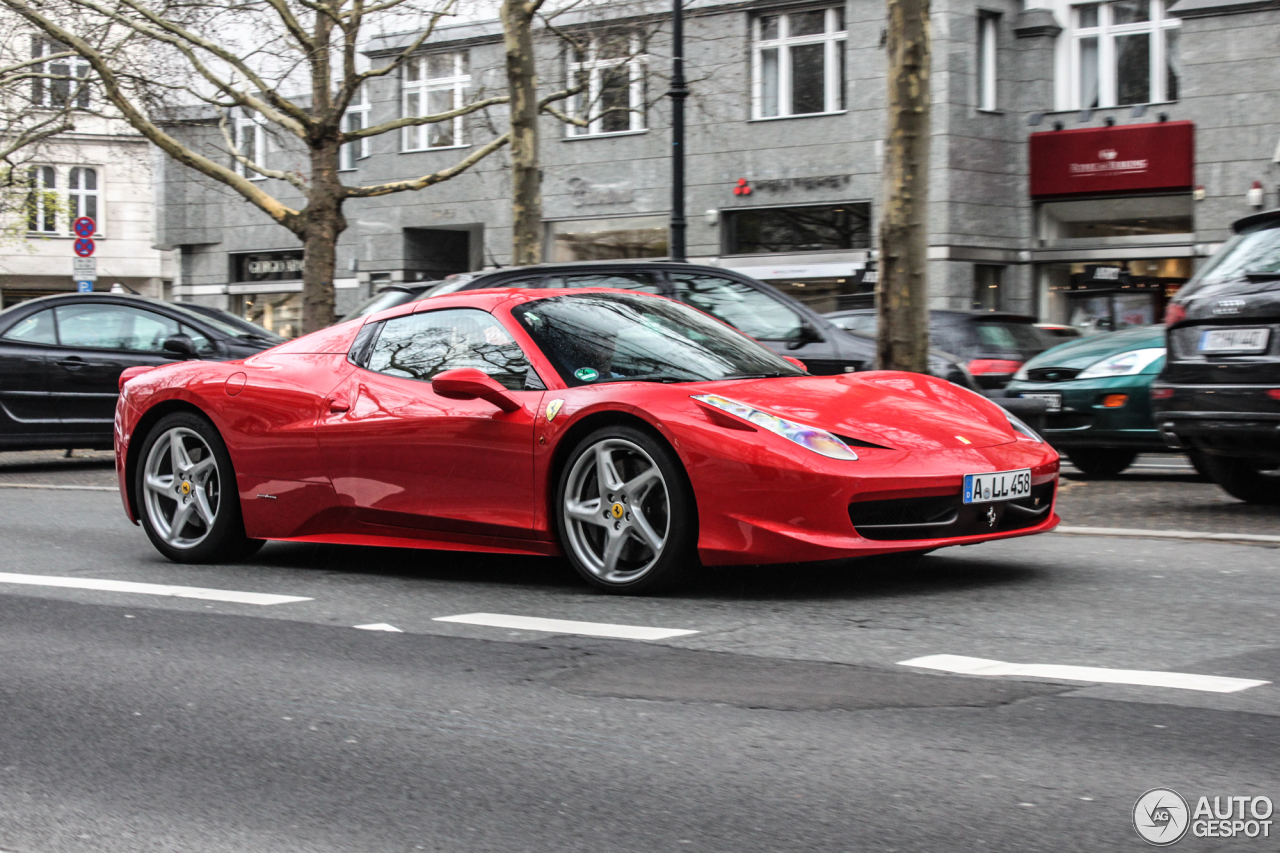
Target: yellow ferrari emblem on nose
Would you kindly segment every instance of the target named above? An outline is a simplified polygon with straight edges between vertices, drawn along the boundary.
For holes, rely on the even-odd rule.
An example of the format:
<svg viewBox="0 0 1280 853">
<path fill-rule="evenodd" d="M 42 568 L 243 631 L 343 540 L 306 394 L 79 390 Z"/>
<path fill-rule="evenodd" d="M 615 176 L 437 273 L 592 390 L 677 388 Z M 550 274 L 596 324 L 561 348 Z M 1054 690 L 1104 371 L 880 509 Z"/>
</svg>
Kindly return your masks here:
<svg viewBox="0 0 1280 853">
<path fill-rule="evenodd" d="M 552 422 L 561 409 L 564 403 L 564 399 L 557 399 L 550 401 L 546 408 L 546 418 L 548 422 Z"/>
<path fill-rule="evenodd" d="M 611 513 L 615 519 L 621 519 L 625 513 L 625 509 L 621 503 L 614 503 L 611 508 Z"/>
<path fill-rule="evenodd" d="M 191 493 L 192 489 L 191 483 L 188 481 L 184 481 L 181 485 L 181 490 L 184 495 L 187 495 Z"/>
<path fill-rule="evenodd" d="M 973 443 L 964 436 L 956 435 L 955 437 L 961 442 L 966 445 L 970 445 Z"/>
</svg>

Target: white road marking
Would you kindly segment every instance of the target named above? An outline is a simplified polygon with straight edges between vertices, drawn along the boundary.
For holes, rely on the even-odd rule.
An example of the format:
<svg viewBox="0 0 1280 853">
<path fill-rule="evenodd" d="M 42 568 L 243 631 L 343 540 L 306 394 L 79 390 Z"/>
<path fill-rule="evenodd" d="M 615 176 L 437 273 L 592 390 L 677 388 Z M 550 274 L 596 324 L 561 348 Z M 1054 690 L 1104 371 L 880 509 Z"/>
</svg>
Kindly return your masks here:
<svg viewBox="0 0 1280 853">
<path fill-rule="evenodd" d="M 1233 533 L 1214 533 L 1177 530 L 1154 530 L 1121 528 L 1059 526 L 1053 532 L 1060 534 L 1146 538 L 1166 538 L 1205 541 L 1236 542 L 1253 542 L 1275 544 L 1280 544 L 1280 536 L 1272 535 Z"/>
<path fill-rule="evenodd" d="M 1022 664 L 956 655 L 931 655 L 898 662 L 900 665 L 939 670 L 959 674 L 989 676 L 1023 676 L 1072 681 L 1163 687 L 1221 693 L 1231 693 L 1270 683 L 1269 681 L 1228 677 L 1157 671 L 1125 670 L 1095 667 L 1043 664 Z"/>
<path fill-rule="evenodd" d="M 261 605 L 270 605 L 313 600 L 305 597 L 201 588 L 89 578 L 44 576 L 8 573 L 0 573 L 0 583 L 131 593 Z"/>
<path fill-rule="evenodd" d="M 386 623 L 374 623 L 372 624 L 352 626 L 357 629 L 374 631 L 395 632 L 403 633 L 403 630 Z"/>
<path fill-rule="evenodd" d="M 694 630 L 623 625 L 486 613 L 473 613 L 455 616 L 437 617 L 433 621 L 450 622 L 494 627 L 623 639 L 656 640 L 699 633 Z"/>
<path fill-rule="evenodd" d="M 0 488 L 25 489 L 60 490 L 77 490 L 100 491 L 118 492 L 119 488 L 115 486 L 66 485 L 40 484 L 32 484 L 0 483 Z"/>
</svg>

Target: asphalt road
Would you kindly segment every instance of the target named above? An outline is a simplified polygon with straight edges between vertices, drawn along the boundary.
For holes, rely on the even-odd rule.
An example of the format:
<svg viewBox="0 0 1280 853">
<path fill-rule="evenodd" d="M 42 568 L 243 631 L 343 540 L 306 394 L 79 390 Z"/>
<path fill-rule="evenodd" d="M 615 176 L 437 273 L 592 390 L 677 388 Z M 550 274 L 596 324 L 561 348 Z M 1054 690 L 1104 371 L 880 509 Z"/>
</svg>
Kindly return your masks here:
<svg viewBox="0 0 1280 853">
<path fill-rule="evenodd" d="M 1279 561 L 1275 547 L 1056 535 L 940 551 L 912 565 L 895 561 L 715 570 L 675 596 L 632 600 L 592 594 L 558 560 L 271 544 L 247 564 L 211 567 L 169 565 L 125 519 L 112 491 L 0 488 L 0 599 L 0 850 L 28 853 L 127 851 L 469 851 L 1096 850 L 1147 849 L 1132 827 L 1133 801 L 1147 789 L 1168 785 L 1188 798 L 1265 795 L 1280 802 Z M 1272 682 L 1227 693 L 1052 678 L 956 676 L 899 662 L 929 655 L 958 655 L 1010 662 L 1221 676 Z M 651 642 L 436 621 L 474 612 L 696 631 Z M 265 604 L 37 584 L 90 580 L 169 585 L 168 593 L 209 596 L 189 588 L 293 596 L 304 600 Z M 1177 849 L 1275 850 L 1280 841 L 1186 838 Z M 400 632 L 355 629 L 378 623 Z"/>
</svg>

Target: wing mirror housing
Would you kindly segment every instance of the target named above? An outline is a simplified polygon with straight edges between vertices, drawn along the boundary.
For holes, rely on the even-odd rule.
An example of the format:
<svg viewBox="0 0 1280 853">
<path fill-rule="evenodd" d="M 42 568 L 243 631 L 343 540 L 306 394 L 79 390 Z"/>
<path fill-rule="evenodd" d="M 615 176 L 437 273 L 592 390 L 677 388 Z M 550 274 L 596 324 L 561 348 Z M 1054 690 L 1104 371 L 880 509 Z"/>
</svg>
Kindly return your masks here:
<svg viewBox="0 0 1280 853">
<path fill-rule="evenodd" d="M 195 344 L 192 338 L 185 334 L 176 334 L 168 337 L 162 342 L 162 349 L 164 352 L 178 355 L 184 358 L 193 358 L 198 357 Z"/>
<path fill-rule="evenodd" d="M 504 412 L 514 412 L 522 407 L 520 402 L 505 388 L 490 376 L 475 368 L 460 368 L 440 372 L 431 381 L 432 391 L 441 396 L 452 399 L 482 399 L 493 404 Z"/>
<path fill-rule="evenodd" d="M 797 349 L 808 344 L 821 342 L 825 340 L 821 333 L 806 321 L 799 329 L 796 338 L 791 341 L 787 345 L 789 349 Z"/>
</svg>

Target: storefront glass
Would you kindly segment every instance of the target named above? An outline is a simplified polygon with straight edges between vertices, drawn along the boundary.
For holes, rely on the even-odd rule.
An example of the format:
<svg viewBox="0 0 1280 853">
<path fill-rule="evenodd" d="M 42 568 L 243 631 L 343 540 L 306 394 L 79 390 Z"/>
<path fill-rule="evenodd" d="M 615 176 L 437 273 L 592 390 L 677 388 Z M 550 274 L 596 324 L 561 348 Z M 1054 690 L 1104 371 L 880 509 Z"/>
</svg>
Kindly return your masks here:
<svg viewBox="0 0 1280 853">
<path fill-rule="evenodd" d="M 668 253 L 668 216 L 642 216 L 579 220 L 554 221 L 546 223 L 549 261 L 560 262 L 667 257 Z"/>
<path fill-rule="evenodd" d="M 1087 335 L 1161 322 L 1168 301 L 1191 276 L 1191 260 L 1187 258 L 1165 258 L 1102 263 L 1074 263 L 1043 265 L 1039 269 L 1043 297 L 1040 318 L 1043 322 L 1073 325 Z"/>
<path fill-rule="evenodd" d="M 302 292 L 289 293 L 267 293 L 234 296 L 232 310 L 240 316 L 287 339 L 295 338 L 301 331 Z"/>
</svg>

